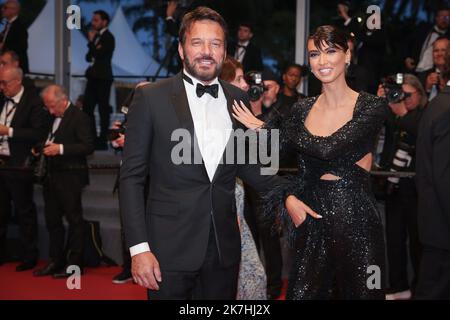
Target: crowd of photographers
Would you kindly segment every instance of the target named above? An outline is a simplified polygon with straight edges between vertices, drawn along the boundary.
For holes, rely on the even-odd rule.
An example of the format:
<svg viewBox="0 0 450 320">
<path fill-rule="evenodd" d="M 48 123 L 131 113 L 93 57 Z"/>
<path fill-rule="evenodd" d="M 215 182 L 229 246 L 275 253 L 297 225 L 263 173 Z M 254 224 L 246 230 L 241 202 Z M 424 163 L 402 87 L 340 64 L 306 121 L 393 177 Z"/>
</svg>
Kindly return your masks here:
<svg viewBox="0 0 450 320">
<path fill-rule="evenodd" d="M 84 112 L 70 102 L 64 88 L 55 85 L 45 88 L 39 96 L 31 81 L 23 75 L 23 52 L 16 52 L 3 44 L 12 31 L 8 25 L 2 34 L 0 64 L 0 90 L 2 94 L 0 105 L 0 263 L 6 261 L 6 237 L 9 218 L 13 211 L 18 220 L 23 248 L 21 262 L 17 267 L 17 272 L 35 268 L 38 259 L 36 207 L 33 198 L 33 182 L 43 183 L 46 223 L 50 238 L 50 261 L 44 268 L 34 271 L 35 276 L 67 277 L 65 265 L 83 265 L 83 220 L 81 198 L 83 187 L 89 183 L 86 158 L 99 144 L 102 150 L 108 138 L 112 147 L 120 150 L 125 143 L 126 129 L 126 113 L 133 94 L 124 103 L 125 122 L 115 122 L 107 134 L 109 122 L 109 104 L 104 98 L 108 96 L 112 80 L 110 70 L 114 39 L 109 36 L 107 29 L 109 18 L 101 11 L 97 11 L 92 19 L 97 31 L 90 36 L 87 58 L 92 64 L 87 75 L 89 80 L 85 105 Z M 394 172 L 415 172 L 415 150 L 419 124 L 424 110 L 446 85 L 442 74 L 449 48 L 450 9 L 444 7 L 436 12 L 435 23 L 429 30 L 421 30 L 405 45 L 404 66 L 399 66 L 397 74 L 382 78 L 381 67 L 385 43 L 385 30 L 368 30 L 356 17 L 350 17 L 348 1 L 341 1 L 338 6 L 342 26 L 350 35 L 349 46 L 353 57 L 347 68 L 347 81 L 354 90 L 372 92 L 387 99 L 391 112 L 380 136 L 375 169 Z M 250 23 L 241 23 L 238 28 L 235 41 L 231 42 L 221 78 L 248 92 L 252 112 L 259 118 L 265 120 L 275 115 L 287 115 L 294 104 L 306 96 L 298 92 L 306 78 L 310 87 L 309 95 L 319 94 L 321 89 L 312 75 L 308 75 L 307 67 L 292 63 L 283 70 L 280 77 L 264 66 L 261 51 L 253 41 L 254 29 Z M 422 252 L 418 236 L 417 203 L 417 190 L 414 178 L 400 178 L 393 176 L 373 181 L 379 199 L 384 200 L 386 215 L 386 231 L 390 297 L 394 299 L 408 299 L 414 287 Z M 281 278 L 282 263 L 280 237 L 258 221 L 261 202 L 257 193 L 246 185 L 245 217 L 258 249 L 262 253 L 267 277 L 267 295 L 272 300 L 280 296 L 282 283 Z M 176 35 L 177 26 L 176 3 L 171 1 L 167 10 L 167 32 Z M 122 272 L 113 279 L 116 284 L 131 281 L 129 253 L 124 249 L 124 267 Z M 20 12 L 16 1 L 7 1 L 2 10 L 4 18 L 14 21 Z M 280 161 L 280 168 L 296 168 L 295 152 L 287 152 Z M 93 110 L 98 103 L 102 119 L 100 137 L 96 139 Z M 64 215 L 69 223 L 69 239 L 65 246 L 65 229 L 61 220 Z M 30 159 L 34 159 L 34 170 L 21 170 L 30 163 Z M 412 274 L 408 275 L 408 255 L 412 263 Z M 239 73 L 226 74 L 227 70 L 240 70 Z M 14 15 L 4 13 L 12 8 Z M 41 108 L 42 101 L 47 110 Z"/>
</svg>

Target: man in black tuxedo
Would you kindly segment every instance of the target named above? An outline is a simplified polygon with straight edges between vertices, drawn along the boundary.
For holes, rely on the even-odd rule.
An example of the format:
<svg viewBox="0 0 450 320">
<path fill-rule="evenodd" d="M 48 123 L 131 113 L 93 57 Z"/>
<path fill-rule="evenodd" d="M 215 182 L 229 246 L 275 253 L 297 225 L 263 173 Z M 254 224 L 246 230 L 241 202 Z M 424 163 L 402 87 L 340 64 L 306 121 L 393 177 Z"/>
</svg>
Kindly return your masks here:
<svg viewBox="0 0 450 320">
<path fill-rule="evenodd" d="M 47 158 L 47 166 L 48 174 L 43 187 L 45 206 L 45 217 L 50 240 L 50 262 L 43 268 L 34 272 L 34 276 L 41 276 L 52 275 L 57 278 L 69 276 L 64 264 L 79 266 L 83 271 L 83 234 L 84 226 L 82 214 L 82 190 L 89 182 L 86 156 L 92 154 L 94 150 L 94 138 L 89 121 L 89 117 L 70 102 L 64 88 L 56 85 L 51 85 L 42 91 L 42 97 L 45 105 L 50 113 L 54 117 L 52 126 L 44 143 L 43 153 Z M 64 214 L 69 225 L 69 233 L 66 260 L 64 254 L 65 232 L 62 220 Z"/>
<path fill-rule="evenodd" d="M 111 88 L 113 81 L 112 65 L 111 63 L 113 54 L 115 47 L 115 39 L 111 32 L 107 29 L 110 21 L 109 15 L 103 10 L 94 11 L 94 14 L 91 23 L 93 29 L 88 34 L 89 41 L 88 46 L 89 50 L 85 58 L 91 65 L 86 71 L 87 82 L 85 92 L 85 98 L 83 110 L 91 117 L 91 124 L 93 132 L 96 134 L 96 124 L 94 112 L 97 103 L 99 107 L 100 123 L 101 132 L 96 141 L 96 149 L 107 149 L 107 135 L 110 123 L 110 116 L 112 109 L 109 103 Z"/>
<path fill-rule="evenodd" d="M 406 43 L 404 47 L 405 51 L 404 55 L 405 59 L 404 61 L 407 72 L 421 72 L 433 68 L 432 46 L 437 38 L 443 36 L 449 36 L 450 16 L 450 8 L 446 7 L 442 7 L 436 11 L 435 20 L 435 24 L 430 28 L 421 28 L 412 32 L 406 40 Z"/>
<path fill-rule="evenodd" d="M 14 209 L 18 217 L 23 247 L 22 263 L 15 270 L 24 271 L 34 267 L 38 259 L 37 240 L 37 218 L 35 205 L 33 201 L 33 183 L 31 171 L 26 168 L 31 149 L 34 144 L 45 136 L 49 123 L 48 115 L 43 108 L 42 103 L 35 91 L 23 87 L 22 82 L 23 73 L 21 69 L 12 67 L 0 68 L 0 90 L 2 94 L 0 101 L 0 262 L 5 254 L 5 245 L 8 222 L 13 203 Z M 9 170 L 1 167 L 9 167 Z"/>
<path fill-rule="evenodd" d="M 29 73 L 28 57 L 27 53 L 28 45 L 28 33 L 26 27 L 19 16 L 20 12 L 20 3 L 16 0 L 7 0 L 2 7 L 2 17 L 7 21 L 3 29 L 0 33 L 0 51 L 3 52 L 9 50 L 16 52 L 19 57 L 20 62 L 20 66 L 24 73 Z"/>
<path fill-rule="evenodd" d="M 450 48 L 448 46 L 446 64 L 442 75 L 447 82 L 442 90 L 429 104 L 425 110 L 420 123 L 417 145 L 417 161 L 416 165 L 418 198 L 418 222 L 420 242 L 424 245 L 415 299 L 450 299 L 450 199 L 448 190 L 450 185 L 450 60 Z"/>
<path fill-rule="evenodd" d="M 135 281 L 148 289 L 148 299 L 235 299 L 240 256 L 240 237 L 235 208 L 233 204 L 235 181 L 237 175 L 260 191 L 266 190 L 284 181 L 274 176 L 260 176 L 260 166 L 224 162 L 225 149 L 233 142 L 229 133 L 238 126 L 231 115 L 233 100 L 249 102 L 245 92 L 217 79 L 226 55 L 226 23 L 218 13 L 206 7 L 200 7 L 184 16 L 180 30 L 179 52 L 184 66 L 183 72 L 172 78 L 137 88 L 129 113 L 123 161 L 120 173 L 120 207 L 124 225 L 126 239 L 132 256 L 132 273 Z M 144 205 L 144 185 L 150 174 L 150 182 L 147 205 Z M 177 152 L 178 146 L 177 135 L 182 135 L 183 150 Z M 287 205 L 300 202 L 293 195 L 286 200 Z"/>
<path fill-rule="evenodd" d="M 230 45 L 228 53 L 240 62 L 241 62 L 244 68 L 244 73 L 251 71 L 263 71 L 264 67 L 263 66 L 262 57 L 260 49 L 251 41 L 254 35 L 253 32 L 253 27 L 248 23 L 240 23 L 238 30 L 237 38 L 238 36 L 238 42 Z"/>
</svg>

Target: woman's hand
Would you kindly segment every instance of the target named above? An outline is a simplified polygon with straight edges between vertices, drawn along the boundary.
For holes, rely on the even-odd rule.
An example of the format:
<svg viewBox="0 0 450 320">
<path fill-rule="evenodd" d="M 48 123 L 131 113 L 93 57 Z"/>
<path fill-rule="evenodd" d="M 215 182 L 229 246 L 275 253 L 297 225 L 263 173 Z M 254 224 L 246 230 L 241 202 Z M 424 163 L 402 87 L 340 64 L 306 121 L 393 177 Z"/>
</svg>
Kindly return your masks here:
<svg viewBox="0 0 450 320">
<path fill-rule="evenodd" d="M 299 227 L 305 221 L 308 214 L 316 219 L 322 219 L 323 217 L 315 212 L 308 206 L 297 198 L 291 194 L 286 200 L 285 205 L 288 212 L 295 226 L 295 227 Z"/>
<path fill-rule="evenodd" d="M 255 117 L 252 113 L 245 105 L 241 100 L 239 105 L 237 101 L 234 101 L 233 108 L 233 117 L 249 129 L 256 130 L 260 129 L 264 124 L 264 122 Z"/>
</svg>

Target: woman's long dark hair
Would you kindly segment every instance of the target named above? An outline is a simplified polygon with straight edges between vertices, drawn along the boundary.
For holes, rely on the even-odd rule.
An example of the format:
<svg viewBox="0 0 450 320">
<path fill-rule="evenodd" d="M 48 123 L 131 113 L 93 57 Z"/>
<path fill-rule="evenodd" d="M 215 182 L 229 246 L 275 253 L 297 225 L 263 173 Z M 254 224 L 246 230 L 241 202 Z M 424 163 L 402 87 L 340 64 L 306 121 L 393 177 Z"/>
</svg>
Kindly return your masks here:
<svg viewBox="0 0 450 320">
<path fill-rule="evenodd" d="M 314 44 L 321 52 L 325 44 L 332 48 L 337 48 L 343 50 L 345 53 L 349 48 L 347 42 L 349 38 L 348 34 L 342 30 L 334 26 L 330 25 L 324 25 L 317 28 L 314 32 L 307 40 L 313 40 Z"/>
</svg>

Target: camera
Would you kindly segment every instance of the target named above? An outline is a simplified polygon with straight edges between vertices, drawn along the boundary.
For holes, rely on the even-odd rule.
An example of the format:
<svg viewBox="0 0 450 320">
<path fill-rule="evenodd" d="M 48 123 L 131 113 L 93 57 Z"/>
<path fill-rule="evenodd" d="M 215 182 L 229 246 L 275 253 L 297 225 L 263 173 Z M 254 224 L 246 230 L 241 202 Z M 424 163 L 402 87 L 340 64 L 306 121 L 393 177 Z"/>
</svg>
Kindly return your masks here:
<svg viewBox="0 0 450 320">
<path fill-rule="evenodd" d="M 251 71 L 247 73 L 246 73 L 244 77 L 246 81 L 249 85 L 249 89 L 247 92 L 251 101 L 257 101 L 259 100 L 266 89 L 264 85 L 262 74 L 263 73 L 255 71 Z"/>
<path fill-rule="evenodd" d="M 395 75 L 387 77 L 383 79 L 382 80 L 382 87 L 384 88 L 386 95 L 386 97 L 389 103 L 398 103 L 402 101 L 408 97 L 412 95 L 409 93 L 404 92 L 402 87 L 404 79 L 403 74 L 399 73 Z"/>
<path fill-rule="evenodd" d="M 125 115 L 125 120 L 120 124 L 119 128 L 115 129 L 109 129 L 107 136 L 107 140 L 109 141 L 113 141 L 119 138 L 121 134 L 125 134 L 126 130 L 126 126 L 127 120 L 126 116 L 127 116 L 129 110 L 129 106 L 130 106 L 134 96 L 135 90 L 134 88 L 127 97 L 121 107 L 121 113 Z"/>
</svg>

